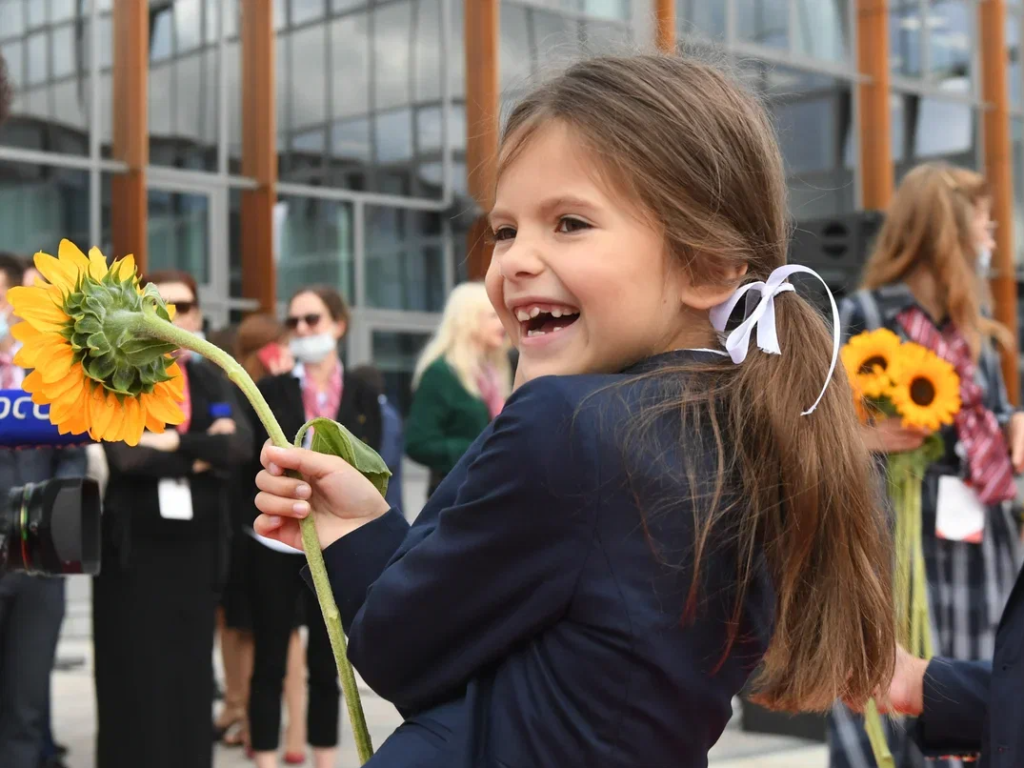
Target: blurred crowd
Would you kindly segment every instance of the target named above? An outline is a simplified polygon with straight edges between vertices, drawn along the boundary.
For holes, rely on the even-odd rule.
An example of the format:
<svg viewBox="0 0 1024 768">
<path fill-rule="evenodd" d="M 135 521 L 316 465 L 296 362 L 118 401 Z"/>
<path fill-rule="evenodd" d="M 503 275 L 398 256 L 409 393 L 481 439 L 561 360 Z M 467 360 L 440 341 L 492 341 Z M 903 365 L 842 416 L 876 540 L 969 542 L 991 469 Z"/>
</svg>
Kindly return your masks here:
<svg viewBox="0 0 1024 768">
<path fill-rule="evenodd" d="M 316 598 L 301 580 L 302 553 L 256 535 L 252 528 L 258 455 L 268 435 L 253 410 L 218 367 L 192 352 L 175 354 L 186 381 L 183 424 L 159 434 L 146 432 L 137 448 L 120 443 L 0 452 L 0 491 L 62 475 L 90 476 L 98 482 L 103 497 L 101 571 L 92 581 L 98 768 L 211 766 L 215 742 L 246 750 L 259 768 L 310 763 L 318 768 L 336 765 L 339 736 L 340 690 L 326 630 Z M 404 418 L 386 391 L 384 375 L 373 365 L 346 367 L 342 352 L 351 317 L 345 299 L 331 286 L 307 286 L 288 296 L 284 318 L 255 313 L 233 327 L 211 331 L 207 340 L 233 356 L 253 378 L 285 432 L 294 436 L 309 419 L 334 419 L 380 453 L 393 473 L 386 499 L 395 509 L 403 509 L 402 461 L 404 456 L 427 467 L 431 492 L 503 406 L 513 384 L 513 363 L 505 334 L 481 284 L 468 283 L 453 290 L 436 333 L 423 350 L 415 371 L 411 406 Z M 64 585 L 60 579 L 21 574 L 0 576 L 0 754 L 4 768 L 60 768 L 66 752 L 51 735 L 49 689 L 64 609 Z M 26 372 L 13 363 L 18 344 L 9 330 L 18 322 L 5 295 L 10 288 L 42 279 L 27 259 L 5 253 L 0 256 L 0 389 L 19 388 Z M 174 324 L 204 339 L 205 325 L 197 283 L 188 272 L 166 270 L 144 276 L 176 310 Z M 218 679 L 215 651 L 222 658 L 223 684 Z"/>
</svg>

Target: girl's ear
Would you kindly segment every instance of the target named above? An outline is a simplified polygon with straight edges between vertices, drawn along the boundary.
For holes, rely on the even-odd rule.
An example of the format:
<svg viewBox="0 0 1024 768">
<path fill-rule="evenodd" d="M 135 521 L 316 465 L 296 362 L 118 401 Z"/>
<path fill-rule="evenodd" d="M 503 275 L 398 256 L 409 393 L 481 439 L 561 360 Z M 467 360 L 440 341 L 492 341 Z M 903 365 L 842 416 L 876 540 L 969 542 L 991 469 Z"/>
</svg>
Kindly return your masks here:
<svg viewBox="0 0 1024 768">
<path fill-rule="evenodd" d="M 684 279 L 680 298 L 682 303 L 689 308 L 706 311 L 728 300 L 736 290 L 739 282 L 747 272 L 747 267 L 745 263 L 724 271 L 722 282 L 711 283 L 704 285 L 695 285 Z"/>
</svg>

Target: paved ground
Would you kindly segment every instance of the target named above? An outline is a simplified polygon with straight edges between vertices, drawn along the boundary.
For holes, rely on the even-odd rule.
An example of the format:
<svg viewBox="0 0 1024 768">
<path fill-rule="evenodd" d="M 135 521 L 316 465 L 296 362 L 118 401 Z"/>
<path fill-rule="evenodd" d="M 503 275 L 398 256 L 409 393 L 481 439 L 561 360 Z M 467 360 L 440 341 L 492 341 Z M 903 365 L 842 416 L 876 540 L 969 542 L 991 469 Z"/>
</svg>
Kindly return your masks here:
<svg viewBox="0 0 1024 768">
<path fill-rule="evenodd" d="M 87 577 L 73 577 L 67 581 L 68 609 L 57 658 L 74 666 L 53 675 L 54 731 L 59 741 L 69 746 L 71 751 L 67 761 L 69 768 L 94 768 L 95 706 L 91 659 L 90 592 Z M 712 751 L 711 762 L 713 768 L 825 768 L 827 761 L 823 747 L 792 739 L 744 733 L 737 718 Z M 361 695 L 374 744 L 380 744 L 401 720 L 392 706 L 364 688 Z M 410 464 L 403 469 L 405 503 L 411 517 L 418 513 L 425 495 L 426 477 L 422 469 Z M 337 768 L 354 768 L 359 765 L 345 711 L 342 707 L 342 748 Z M 215 768 L 248 768 L 252 765 L 241 750 L 217 748 Z"/>
</svg>

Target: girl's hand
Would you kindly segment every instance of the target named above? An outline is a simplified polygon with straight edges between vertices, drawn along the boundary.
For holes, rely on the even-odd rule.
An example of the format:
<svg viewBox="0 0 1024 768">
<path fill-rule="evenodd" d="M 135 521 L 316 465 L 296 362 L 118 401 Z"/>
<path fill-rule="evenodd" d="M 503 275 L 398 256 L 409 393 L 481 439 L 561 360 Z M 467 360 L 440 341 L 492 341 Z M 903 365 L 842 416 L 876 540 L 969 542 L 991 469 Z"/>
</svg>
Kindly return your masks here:
<svg viewBox="0 0 1024 768">
<path fill-rule="evenodd" d="M 921 447 L 930 433 L 926 430 L 914 428 L 904 428 L 899 418 L 885 418 L 877 421 L 871 426 L 863 427 L 864 440 L 870 451 L 877 453 L 895 453 L 912 451 Z"/>
<path fill-rule="evenodd" d="M 895 672 L 889 690 L 876 698 L 879 709 L 883 714 L 894 713 L 919 717 L 923 711 L 923 684 L 929 662 L 913 656 L 898 645 Z"/>
<path fill-rule="evenodd" d="M 1007 439 L 1010 451 L 1011 462 L 1016 473 L 1024 472 L 1024 412 L 1015 412 L 1011 418 L 1007 426 Z"/>
<path fill-rule="evenodd" d="M 254 529 L 259 534 L 279 541 L 296 549 L 303 549 L 299 522 L 313 512 L 321 548 L 325 548 L 341 537 L 385 514 L 390 506 L 368 480 L 341 458 L 297 448 L 284 449 L 273 447 L 268 441 L 261 454 L 261 462 L 264 468 L 255 479 L 259 491 L 254 502 L 262 514 L 254 521 Z M 296 471 L 302 479 L 285 476 L 288 470 Z"/>
</svg>

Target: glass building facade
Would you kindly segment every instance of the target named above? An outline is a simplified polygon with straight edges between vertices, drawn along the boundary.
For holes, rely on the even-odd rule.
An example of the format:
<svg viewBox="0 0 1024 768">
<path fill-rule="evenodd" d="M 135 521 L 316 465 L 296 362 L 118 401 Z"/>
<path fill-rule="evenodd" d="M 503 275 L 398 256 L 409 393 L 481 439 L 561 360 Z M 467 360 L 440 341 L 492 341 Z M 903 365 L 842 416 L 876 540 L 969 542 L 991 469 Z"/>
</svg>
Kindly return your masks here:
<svg viewBox="0 0 1024 768">
<path fill-rule="evenodd" d="M 466 237 L 474 205 L 467 192 L 463 0 L 274 0 L 278 177 L 274 235 L 280 300 L 311 281 L 336 285 L 355 309 L 345 355 L 350 363 L 372 362 L 384 370 L 392 395 L 403 403 L 415 358 L 437 320 L 449 288 L 465 277 Z M 247 0 L 149 0 L 149 166 L 146 170 L 149 268 L 180 266 L 196 275 L 211 327 L 225 326 L 254 305 L 242 297 L 240 193 L 256 183 L 243 175 L 240 22 Z M 12 118 L 0 130 L 0 248 L 26 254 L 55 248 L 60 236 L 110 249 L 111 179 L 127 169 L 112 155 L 112 0 L 0 0 L 0 47 L 16 91 Z M 845 214 L 859 208 L 855 0 L 676 0 L 679 40 L 707 44 L 726 53 L 742 76 L 765 96 L 778 125 L 789 177 L 792 214 L 798 221 Z M 939 157 L 979 169 L 983 158 L 977 28 L 978 0 L 890 0 L 893 157 L 898 176 L 918 162 Z M 653 0 L 501 0 L 499 70 L 503 109 L 537 77 L 580 54 L 627 50 L 654 40 Z M 1021 57 L 1024 3 L 1012 0 L 1007 28 L 1016 191 L 1016 248 L 1024 256 L 1024 84 Z"/>
</svg>

